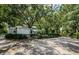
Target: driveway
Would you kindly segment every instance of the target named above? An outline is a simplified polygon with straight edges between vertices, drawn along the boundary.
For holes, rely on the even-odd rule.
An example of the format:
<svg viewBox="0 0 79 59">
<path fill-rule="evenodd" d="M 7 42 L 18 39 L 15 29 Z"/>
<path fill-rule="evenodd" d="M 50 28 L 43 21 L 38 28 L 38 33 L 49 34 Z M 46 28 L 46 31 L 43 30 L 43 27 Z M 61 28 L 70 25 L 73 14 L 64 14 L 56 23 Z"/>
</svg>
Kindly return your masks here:
<svg viewBox="0 0 79 59">
<path fill-rule="evenodd" d="M 79 54 L 79 43 L 78 45 L 79 41 L 77 40 L 75 40 L 75 41 L 70 38 L 64 37 L 60 37 L 58 38 L 54 38 L 40 39 L 36 39 L 30 40 L 26 39 L 18 40 L 14 40 L 0 39 L 0 54 L 3 55 L 72 55 Z"/>
</svg>

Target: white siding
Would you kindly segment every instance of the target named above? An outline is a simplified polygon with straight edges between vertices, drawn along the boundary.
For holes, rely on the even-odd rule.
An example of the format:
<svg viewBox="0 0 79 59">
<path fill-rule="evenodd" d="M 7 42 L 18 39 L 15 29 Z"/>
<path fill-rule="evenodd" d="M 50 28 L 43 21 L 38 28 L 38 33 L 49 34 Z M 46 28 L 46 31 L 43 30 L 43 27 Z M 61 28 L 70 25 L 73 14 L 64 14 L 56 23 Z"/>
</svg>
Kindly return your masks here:
<svg viewBox="0 0 79 59">
<path fill-rule="evenodd" d="M 17 34 L 30 34 L 30 29 L 28 28 L 18 28 L 17 30 Z"/>
<path fill-rule="evenodd" d="M 15 29 L 16 28 L 11 27 L 8 29 L 8 33 L 11 34 L 15 34 L 15 31 L 14 33 Z"/>
<path fill-rule="evenodd" d="M 8 33 L 11 34 L 31 34 L 30 28 L 19 26 L 18 25 L 15 29 L 15 27 L 11 27 L 8 29 Z M 33 34 L 37 33 L 37 29 L 36 28 L 32 28 L 32 34 Z"/>
</svg>

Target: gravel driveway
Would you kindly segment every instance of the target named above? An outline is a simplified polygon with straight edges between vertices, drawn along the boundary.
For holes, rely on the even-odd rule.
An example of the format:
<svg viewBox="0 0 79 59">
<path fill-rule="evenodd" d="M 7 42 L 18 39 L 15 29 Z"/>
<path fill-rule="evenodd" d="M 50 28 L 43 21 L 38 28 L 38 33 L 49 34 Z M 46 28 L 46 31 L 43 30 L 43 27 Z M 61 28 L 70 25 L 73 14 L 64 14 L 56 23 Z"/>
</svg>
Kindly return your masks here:
<svg viewBox="0 0 79 59">
<path fill-rule="evenodd" d="M 30 40 L 24 39 L 17 41 L 19 40 L 14 40 L 0 39 L 0 54 L 3 55 L 70 55 L 79 54 L 79 46 L 78 45 L 79 41 L 71 41 L 71 39 L 69 38 L 64 37 L 66 38 L 62 37 L 59 37 L 61 38 L 55 38 L 41 39 L 36 39 Z"/>
</svg>

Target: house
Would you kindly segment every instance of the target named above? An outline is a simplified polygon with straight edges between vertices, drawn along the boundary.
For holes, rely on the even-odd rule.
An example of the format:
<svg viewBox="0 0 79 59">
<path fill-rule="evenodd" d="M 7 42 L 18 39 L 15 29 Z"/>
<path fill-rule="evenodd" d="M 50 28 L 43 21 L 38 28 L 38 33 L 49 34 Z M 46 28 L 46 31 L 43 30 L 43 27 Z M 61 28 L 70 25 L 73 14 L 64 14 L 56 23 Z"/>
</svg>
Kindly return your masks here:
<svg viewBox="0 0 79 59">
<path fill-rule="evenodd" d="M 15 27 L 9 27 L 8 30 L 8 34 L 23 34 L 27 35 L 31 34 L 36 34 L 38 30 L 37 29 L 35 26 L 32 26 L 32 28 L 30 28 L 23 26 L 17 26 Z M 32 33 L 31 32 L 32 30 Z"/>
</svg>

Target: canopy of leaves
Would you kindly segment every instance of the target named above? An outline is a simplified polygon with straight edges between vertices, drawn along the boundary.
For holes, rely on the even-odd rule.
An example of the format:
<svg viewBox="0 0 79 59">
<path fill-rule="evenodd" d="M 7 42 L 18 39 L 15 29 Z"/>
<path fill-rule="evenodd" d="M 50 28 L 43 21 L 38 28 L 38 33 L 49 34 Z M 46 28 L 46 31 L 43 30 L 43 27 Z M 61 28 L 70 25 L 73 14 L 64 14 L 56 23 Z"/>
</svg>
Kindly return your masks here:
<svg viewBox="0 0 79 59">
<path fill-rule="evenodd" d="M 58 5 L 57 10 L 54 5 L 54 9 L 53 7 L 52 9 L 53 5 L 44 5 L 40 4 L 42 5 L 36 4 L 38 5 L 32 4 L 26 4 L 28 5 L 24 4 L 16 4 L 14 5 L 0 5 L 0 28 L 6 28 L 10 26 L 11 26 L 15 27 L 19 25 L 22 26 L 26 25 L 27 26 L 30 28 L 33 26 L 35 26 L 39 29 L 41 33 L 45 35 L 46 33 L 46 35 L 53 34 L 57 34 L 67 36 L 71 36 L 75 34 L 73 33 L 79 32 L 79 5 L 77 4 L 64 4 Z M 5 27 L 5 23 L 7 24 Z"/>
</svg>

